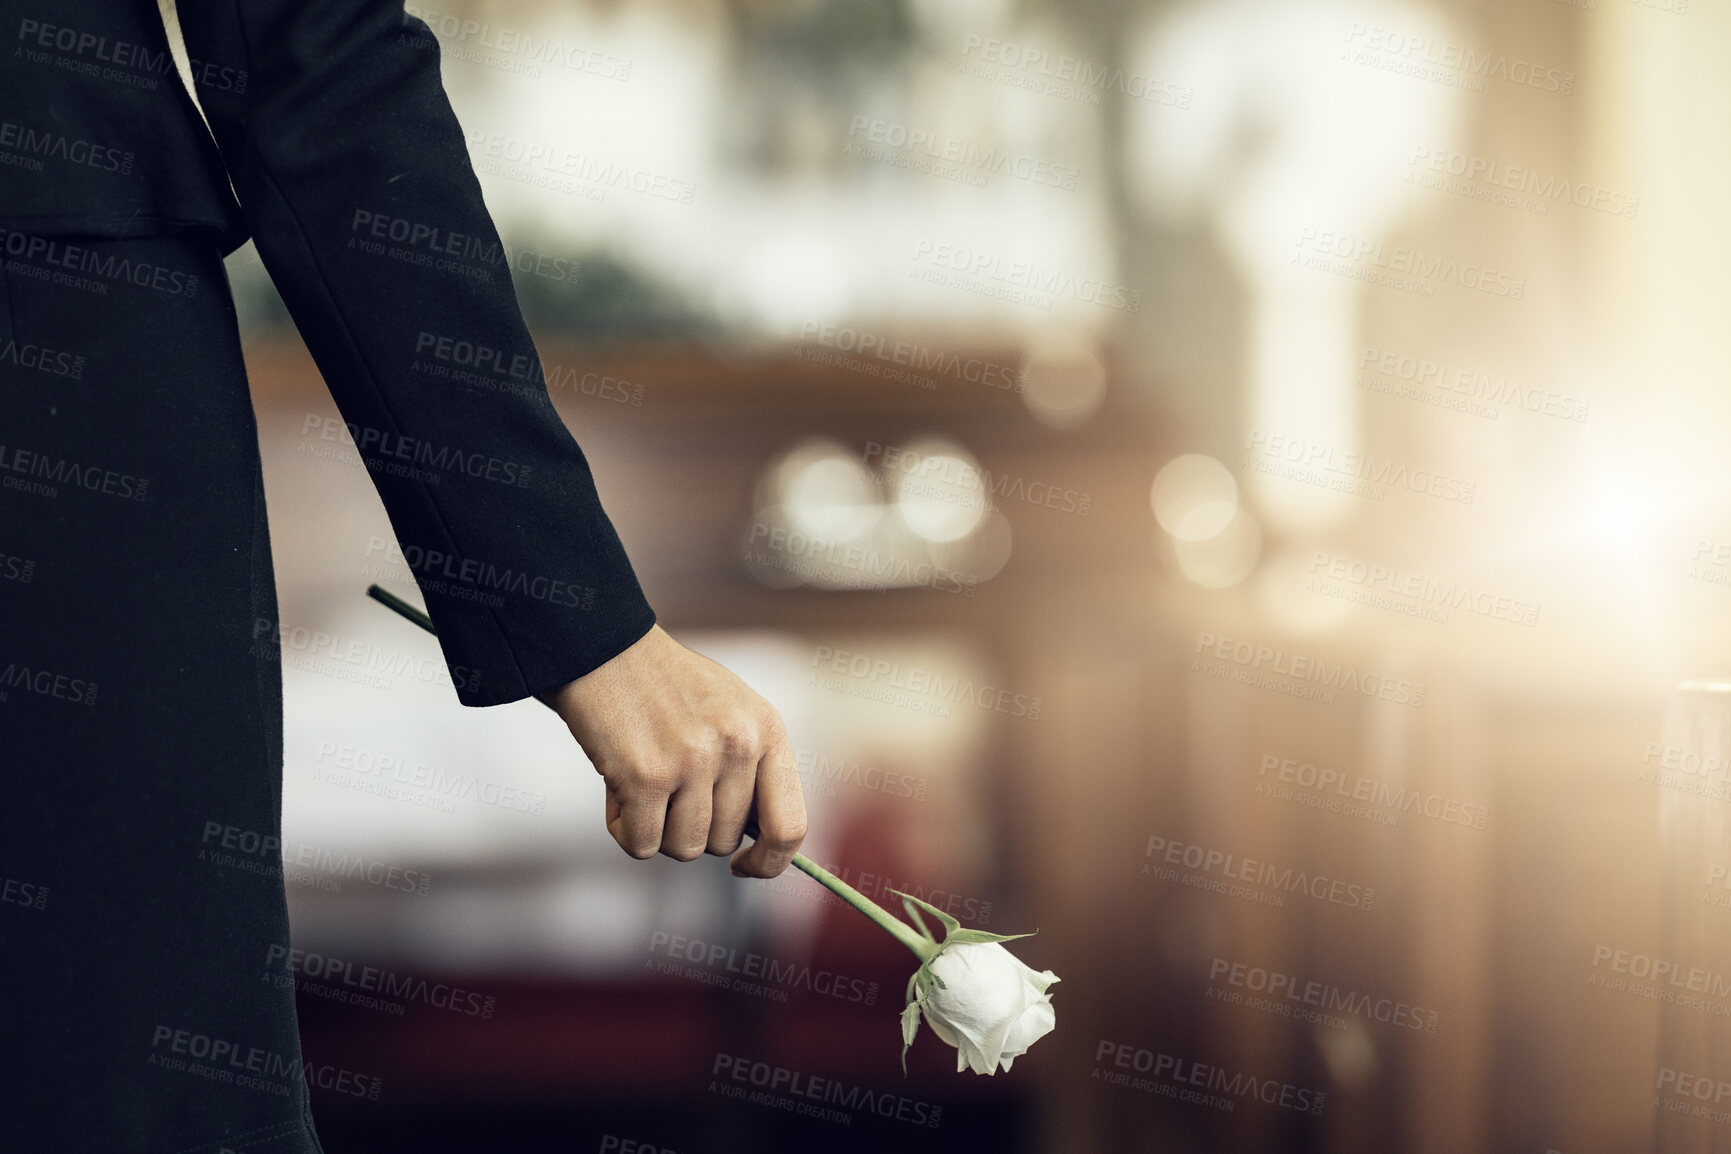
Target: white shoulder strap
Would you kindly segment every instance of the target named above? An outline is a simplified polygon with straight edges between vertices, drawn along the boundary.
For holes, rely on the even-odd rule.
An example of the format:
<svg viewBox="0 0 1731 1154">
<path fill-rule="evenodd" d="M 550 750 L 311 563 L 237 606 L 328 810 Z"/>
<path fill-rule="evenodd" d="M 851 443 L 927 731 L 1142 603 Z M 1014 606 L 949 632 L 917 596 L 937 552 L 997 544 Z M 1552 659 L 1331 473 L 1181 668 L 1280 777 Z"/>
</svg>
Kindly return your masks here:
<svg viewBox="0 0 1731 1154">
<path fill-rule="evenodd" d="M 203 117 L 203 109 L 199 103 L 191 72 L 191 64 L 178 17 L 176 0 L 157 0 L 173 60 L 182 85 Z M 208 118 L 205 118 L 208 131 Z"/>
<path fill-rule="evenodd" d="M 195 85 L 192 79 L 191 63 L 178 17 L 176 0 L 157 0 L 176 71 L 182 85 L 213 139 L 208 119 L 198 99 Z M 238 202 L 238 191 L 233 188 L 232 177 L 227 180 Z"/>
</svg>

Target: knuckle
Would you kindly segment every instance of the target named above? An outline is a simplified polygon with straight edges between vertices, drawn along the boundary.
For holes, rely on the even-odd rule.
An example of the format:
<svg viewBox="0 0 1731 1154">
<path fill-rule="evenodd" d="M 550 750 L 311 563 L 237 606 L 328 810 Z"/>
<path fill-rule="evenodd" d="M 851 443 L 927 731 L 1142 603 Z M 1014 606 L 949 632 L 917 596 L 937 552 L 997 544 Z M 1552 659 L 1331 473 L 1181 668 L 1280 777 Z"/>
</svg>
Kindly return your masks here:
<svg viewBox="0 0 1731 1154">
<path fill-rule="evenodd" d="M 710 731 L 701 729 L 690 731 L 683 735 L 679 741 L 677 755 L 681 764 L 691 768 L 705 768 L 713 766 L 716 757 L 718 744 L 715 735 Z"/>
<path fill-rule="evenodd" d="M 691 771 L 713 776 L 755 766 L 761 745 L 756 724 L 745 715 L 731 715 L 686 734 L 680 744 L 680 761 Z"/>
<path fill-rule="evenodd" d="M 695 860 L 703 853 L 704 847 L 700 845 L 695 847 L 685 846 L 678 846 L 669 848 L 665 851 L 668 856 L 679 862 L 690 862 Z"/>
<path fill-rule="evenodd" d="M 682 775 L 676 767 L 667 764 L 637 766 L 631 775 L 630 788 L 633 793 L 639 796 L 661 796 L 670 794 L 677 789 Z"/>
<path fill-rule="evenodd" d="M 654 846 L 637 845 L 626 842 L 621 842 L 621 847 L 627 855 L 636 860 L 646 860 L 654 856 L 658 848 Z"/>
<path fill-rule="evenodd" d="M 743 820 L 718 822 L 710 831 L 707 842 L 708 852 L 712 854 L 732 853 L 743 842 Z"/>
<path fill-rule="evenodd" d="M 802 814 L 796 817 L 790 817 L 777 822 L 774 831 L 767 833 L 771 847 L 781 852 L 791 853 L 802 844 L 807 832 L 807 820 Z"/>
<path fill-rule="evenodd" d="M 759 724 L 758 730 L 763 747 L 767 749 L 780 744 L 786 740 L 787 736 L 786 724 L 779 712 L 771 708 Z"/>
<path fill-rule="evenodd" d="M 718 722 L 714 727 L 716 747 L 726 761 L 735 761 L 750 757 L 754 762 L 759 744 L 757 727 L 750 717 L 742 714 L 734 714 Z"/>
</svg>

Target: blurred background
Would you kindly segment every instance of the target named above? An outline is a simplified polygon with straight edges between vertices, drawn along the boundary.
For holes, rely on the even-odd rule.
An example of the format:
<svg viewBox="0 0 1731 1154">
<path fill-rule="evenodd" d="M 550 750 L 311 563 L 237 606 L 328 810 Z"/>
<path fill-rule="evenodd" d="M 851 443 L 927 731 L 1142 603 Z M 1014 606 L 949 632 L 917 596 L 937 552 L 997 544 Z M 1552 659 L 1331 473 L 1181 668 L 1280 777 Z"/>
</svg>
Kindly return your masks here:
<svg viewBox="0 0 1731 1154">
<path fill-rule="evenodd" d="M 963 1073 L 928 1030 L 899 1068 L 906 951 L 796 872 L 768 884 L 731 879 L 723 860 L 633 862 L 604 833 L 600 781 L 551 713 L 532 701 L 483 711 L 458 706 L 434 640 L 362 596 L 370 582 L 419 600 L 355 448 L 250 247 L 230 258 L 261 426 L 282 612 L 287 712 L 284 851 L 296 947 L 467 992 L 458 1004 L 352 1004 L 309 977 L 299 1002 L 321 1133 L 330 1151 L 1007 1150 L 1606 1151 L 1731 1149 L 1731 902 L 1724 674 L 1731 672 L 1731 220 L 1731 13 L 1687 0 L 1146 0 L 443 0 L 407 9 L 427 22 L 553 387 L 663 626 L 765 693 L 789 721 L 812 820 L 806 852 L 874 897 L 902 888 L 1017 942 L 1023 960 L 1057 972 L 1057 1031 L 992 1079 Z M 841 1085 L 846 1103 L 814 1117 L 731 1076 L 757 1066 Z"/>
</svg>

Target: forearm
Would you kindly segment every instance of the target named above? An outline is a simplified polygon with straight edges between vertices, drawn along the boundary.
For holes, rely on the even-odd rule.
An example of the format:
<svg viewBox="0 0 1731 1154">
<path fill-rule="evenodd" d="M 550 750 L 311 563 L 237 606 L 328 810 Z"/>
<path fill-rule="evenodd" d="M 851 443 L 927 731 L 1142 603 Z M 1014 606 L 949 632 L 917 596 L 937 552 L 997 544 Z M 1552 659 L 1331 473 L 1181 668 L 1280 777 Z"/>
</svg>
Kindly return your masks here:
<svg viewBox="0 0 1731 1154">
<path fill-rule="evenodd" d="M 212 95 L 204 101 L 261 255 L 353 433 L 436 624 L 462 701 L 486 705 L 556 688 L 596 668 L 642 636 L 654 619 L 601 504 L 587 462 L 548 400 L 539 357 L 521 318 L 502 245 L 482 199 L 458 124 L 440 84 L 436 41 L 388 1 L 182 0 L 182 19 L 190 47 L 210 54 L 244 54 L 251 75 L 246 93 Z"/>
</svg>

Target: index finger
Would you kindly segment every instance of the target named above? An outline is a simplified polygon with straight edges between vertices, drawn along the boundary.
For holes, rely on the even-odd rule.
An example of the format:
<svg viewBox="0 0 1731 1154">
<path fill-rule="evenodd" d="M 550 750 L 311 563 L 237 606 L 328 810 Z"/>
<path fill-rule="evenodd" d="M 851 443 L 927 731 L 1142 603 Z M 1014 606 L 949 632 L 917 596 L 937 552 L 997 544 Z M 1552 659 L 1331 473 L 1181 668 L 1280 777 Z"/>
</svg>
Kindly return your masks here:
<svg viewBox="0 0 1731 1154">
<path fill-rule="evenodd" d="M 610 784 L 607 791 L 607 829 L 625 852 L 631 857 L 642 860 L 652 856 L 660 849 L 667 806 L 667 795 L 650 792 L 630 794 L 615 790 Z"/>
<path fill-rule="evenodd" d="M 754 810 L 758 832 L 755 842 L 734 856 L 729 868 L 737 876 L 771 878 L 783 872 L 802 843 L 807 830 L 805 804 L 791 745 L 784 736 L 760 759 L 756 775 Z"/>
</svg>

